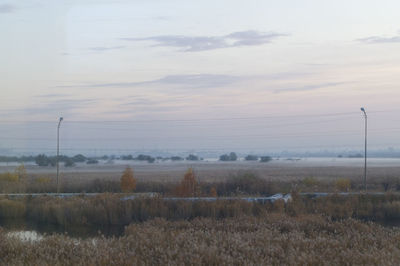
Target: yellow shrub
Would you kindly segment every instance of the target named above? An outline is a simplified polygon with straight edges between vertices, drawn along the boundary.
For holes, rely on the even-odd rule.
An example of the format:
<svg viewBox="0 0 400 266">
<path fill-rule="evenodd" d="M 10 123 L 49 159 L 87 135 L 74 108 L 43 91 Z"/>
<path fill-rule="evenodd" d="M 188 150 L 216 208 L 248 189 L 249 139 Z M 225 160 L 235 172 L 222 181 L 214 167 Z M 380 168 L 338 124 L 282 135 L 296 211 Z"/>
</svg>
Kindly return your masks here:
<svg viewBox="0 0 400 266">
<path fill-rule="evenodd" d="M 19 177 L 18 175 L 14 173 L 7 172 L 5 173 L 0 174 L 0 181 L 14 182 L 18 182 L 19 181 Z"/>
<path fill-rule="evenodd" d="M 26 169 L 22 163 L 21 165 L 17 167 L 14 171 L 14 175 L 15 173 L 21 181 L 26 179 L 27 175 L 27 173 Z"/>
<path fill-rule="evenodd" d="M 35 180 L 37 183 L 43 184 L 45 183 L 49 183 L 51 182 L 51 178 L 47 177 L 40 177 Z"/>
<path fill-rule="evenodd" d="M 0 181 L 15 182 L 21 181 L 26 179 L 27 173 L 25 168 L 23 164 L 15 168 L 14 173 L 9 172 L 1 173 L 0 176 Z"/>
<path fill-rule="evenodd" d="M 335 188 L 340 191 L 347 191 L 345 192 L 349 191 L 349 190 L 351 186 L 351 181 L 349 179 L 343 178 L 338 178 L 340 179 L 336 180 L 335 184 Z"/>
</svg>

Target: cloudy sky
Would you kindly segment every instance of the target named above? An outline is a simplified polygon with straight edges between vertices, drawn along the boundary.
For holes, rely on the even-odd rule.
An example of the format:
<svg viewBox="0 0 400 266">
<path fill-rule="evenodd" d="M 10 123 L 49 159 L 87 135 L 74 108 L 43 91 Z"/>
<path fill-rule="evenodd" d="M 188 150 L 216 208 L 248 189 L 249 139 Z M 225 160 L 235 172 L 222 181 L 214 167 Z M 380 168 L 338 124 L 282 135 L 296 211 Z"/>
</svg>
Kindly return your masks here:
<svg viewBox="0 0 400 266">
<path fill-rule="evenodd" d="M 72 152 L 80 150 L 149 149 L 188 150 L 236 149 L 246 151 L 267 150 L 362 148 L 362 117 L 359 108 L 365 106 L 370 116 L 371 145 L 377 148 L 400 147 L 400 119 L 396 112 L 400 111 L 400 2 L 395 0 L 374 1 L 370 0 L 234 1 L 134 0 L 102 1 L 86 0 L 36 1 L 32 0 L 8 1 L 0 0 L 0 89 L 0 148 L 4 151 L 51 151 L 58 117 L 63 116 L 66 122 L 62 125 L 63 148 Z"/>
</svg>

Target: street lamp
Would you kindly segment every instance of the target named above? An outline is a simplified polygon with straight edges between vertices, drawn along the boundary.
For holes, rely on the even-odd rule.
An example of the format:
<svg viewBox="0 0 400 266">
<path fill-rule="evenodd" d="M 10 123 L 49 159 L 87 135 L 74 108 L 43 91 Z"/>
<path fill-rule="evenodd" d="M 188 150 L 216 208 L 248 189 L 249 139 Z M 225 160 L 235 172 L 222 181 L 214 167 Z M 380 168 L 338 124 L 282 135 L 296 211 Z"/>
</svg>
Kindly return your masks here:
<svg viewBox="0 0 400 266">
<path fill-rule="evenodd" d="M 60 117 L 59 120 L 57 131 L 57 155 L 56 159 L 57 175 L 57 193 L 59 193 L 59 133 L 62 120 L 63 122 L 63 117 Z"/>
<path fill-rule="evenodd" d="M 365 147 L 364 164 L 364 187 L 366 193 L 367 191 L 367 182 L 366 184 L 367 176 L 367 114 L 364 107 L 362 107 L 361 110 L 363 112 L 365 120 Z"/>
</svg>

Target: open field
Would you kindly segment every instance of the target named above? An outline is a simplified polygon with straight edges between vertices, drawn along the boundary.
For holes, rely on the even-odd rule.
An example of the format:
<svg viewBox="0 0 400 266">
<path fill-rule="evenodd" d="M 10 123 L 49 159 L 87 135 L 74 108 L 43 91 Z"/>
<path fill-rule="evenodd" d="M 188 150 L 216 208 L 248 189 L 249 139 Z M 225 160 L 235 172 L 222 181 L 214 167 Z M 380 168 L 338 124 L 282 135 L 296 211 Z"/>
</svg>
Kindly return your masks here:
<svg viewBox="0 0 400 266">
<path fill-rule="evenodd" d="M 243 175 L 248 173 L 273 185 L 274 189 L 270 193 L 287 193 L 294 189 L 303 192 L 335 192 L 335 183 L 339 179 L 349 180 L 350 184 L 349 188 L 343 191 L 358 191 L 362 190 L 363 174 L 363 159 L 335 158 L 310 158 L 298 160 L 279 159 L 266 163 L 240 161 L 236 162 L 201 161 L 197 162 L 158 162 L 154 163 L 125 161 L 117 161 L 113 164 L 101 164 L 93 166 L 82 164 L 72 167 L 61 167 L 60 174 L 62 192 L 118 192 L 120 177 L 126 166 L 132 167 L 138 184 L 138 192 L 166 192 L 179 182 L 189 167 L 193 167 L 198 182 L 207 185 L 225 182 L 234 176 Z M 368 178 L 368 188 L 372 191 L 400 191 L 400 159 L 369 159 Z M 28 183 L 33 188 L 27 192 L 54 192 L 55 167 L 40 167 L 26 164 Z M 43 184 L 41 189 L 34 181 L 40 178 L 51 179 L 53 184 Z M 8 171 L 12 172 L 17 164 L 7 165 L 3 164 L 0 168 L 0 173 Z M 4 186 L 0 186 L 1 193 L 23 192 L 23 189 L 4 190 Z"/>
<path fill-rule="evenodd" d="M 188 162 L 159 162 L 155 163 L 124 161 L 118 161 L 113 164 L 107 164 L 91 165 L 79 164 L 73 167 L 68 167 L 60 166 L 61 175 L 67 180 L 76 179 L 80 180 L 84 178 L 88 180 L 98 178 L 112 179 L 119 178 L 126 165 L 132 167 L 138 180 L 147 181 L 176 181 L 180 179 L 182 175 L 189 167 L 193 167 L 199 180 L 202 181 L 223 181 L 229 176 L 238 172 L 250 171 L 265 179 L 273 181 L 289 181 L 301 179 L 308 177 L 325 178 L 339 178 L 339 177 L 355 179 L 363 177 L 363 159 L 335 158 L 307 158 L 305 159 L 285 159 L 275 160 L 268 163 L 263 163 L 247 161 L 227 162 L 210 161 Z M 368 160 L 368 174 L 370 178 L 400 177 L 400 159 L 381 159 L 373 158 Z M 34 176 L 55 176 L 55 167 L 42 167 L 26 164 L 27 173 Z M 13 171 L 18 164 L 14 163 L 4 164 L 0 164 L 0 172 Z"/>
</svg>

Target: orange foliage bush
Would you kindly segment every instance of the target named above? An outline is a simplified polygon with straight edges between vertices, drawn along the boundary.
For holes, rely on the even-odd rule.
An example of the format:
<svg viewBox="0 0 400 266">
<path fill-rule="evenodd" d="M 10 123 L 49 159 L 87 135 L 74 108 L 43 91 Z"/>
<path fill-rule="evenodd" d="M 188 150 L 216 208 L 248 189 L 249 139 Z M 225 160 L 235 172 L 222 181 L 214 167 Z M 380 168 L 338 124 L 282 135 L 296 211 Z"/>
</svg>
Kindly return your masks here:
<svg viewBox="0 0 400 266">
<path fill-rule="evenodd" d="M 210 192 L 210 196 L 213 197 L 217 197 L 218 196 L 217 191 L 215 187 L 211 187 Z"/>
<path fill-rule="evenodd" d="M 192 168 L 189 168 L 187 172 L 185 174 L 183 179 L 179 185 L 176 189 L 176 195 L 182 197 L 191 197 L 198 196 L 199 185 L 198 184 L 194 173 Z"/>
<path fill-rule="evenodd" d="M 121 177 L 120 183 L 122 192 L 126 192 L 125 193 L 129 192 L 133 192 L 136 188 L 136 179 L 134 178 L 133 171 L 130 167 L 127 167 L 123 173 L 123 174 Z"/>
</svg>

